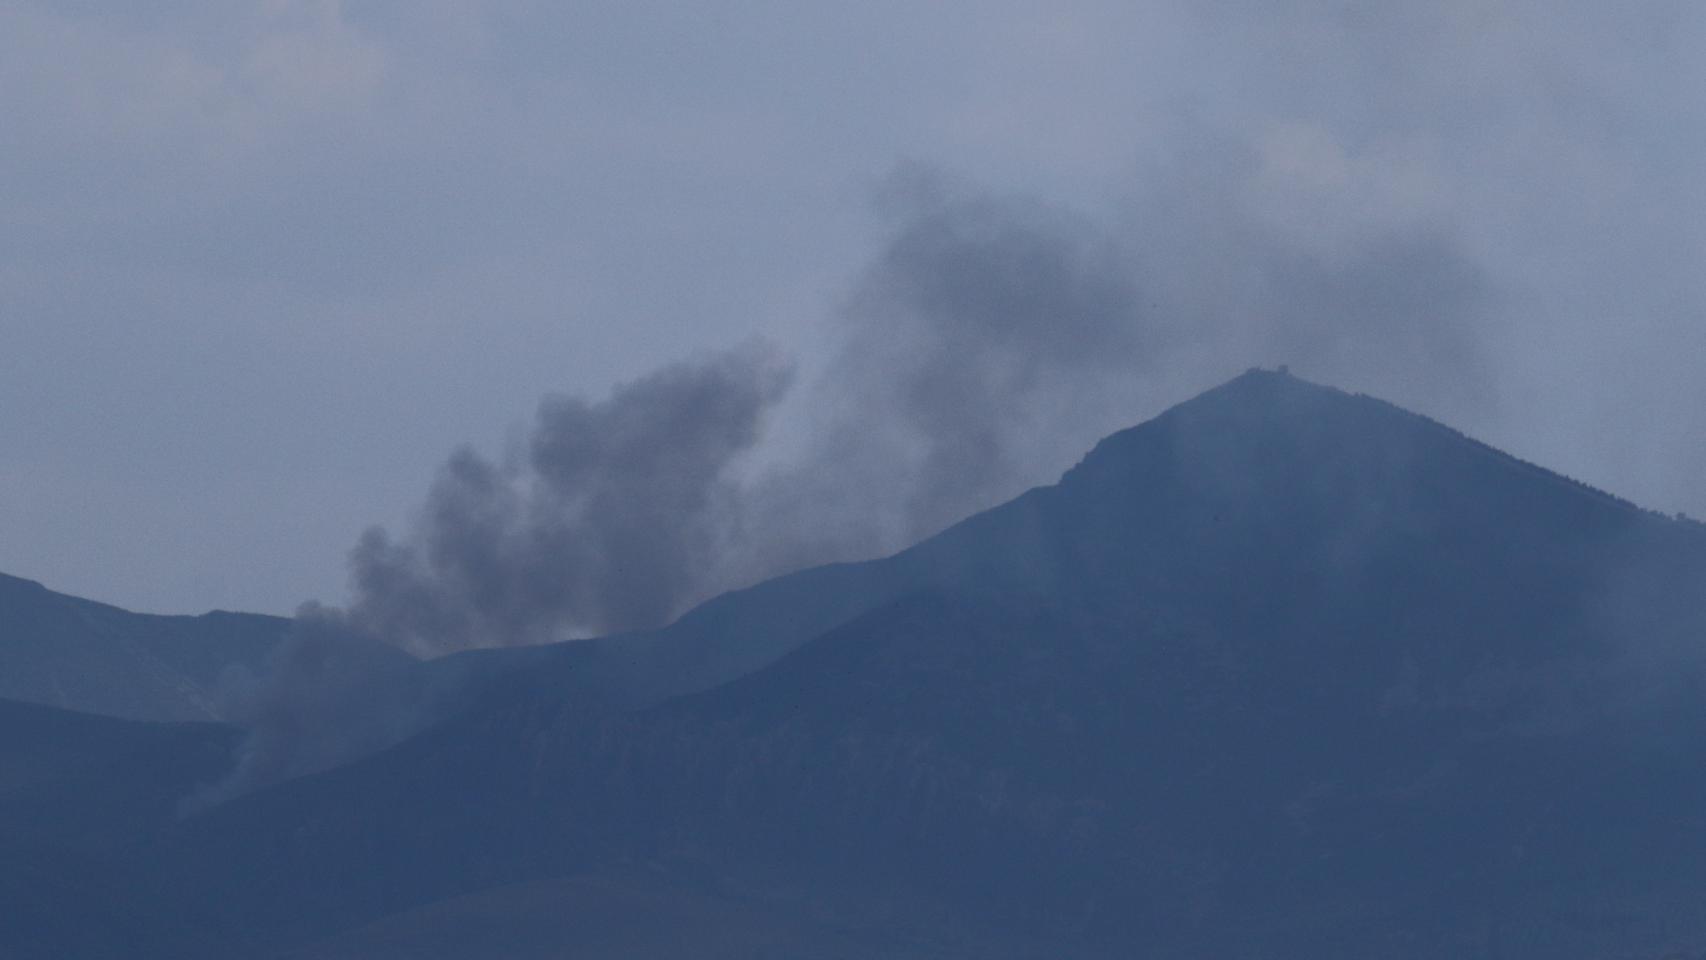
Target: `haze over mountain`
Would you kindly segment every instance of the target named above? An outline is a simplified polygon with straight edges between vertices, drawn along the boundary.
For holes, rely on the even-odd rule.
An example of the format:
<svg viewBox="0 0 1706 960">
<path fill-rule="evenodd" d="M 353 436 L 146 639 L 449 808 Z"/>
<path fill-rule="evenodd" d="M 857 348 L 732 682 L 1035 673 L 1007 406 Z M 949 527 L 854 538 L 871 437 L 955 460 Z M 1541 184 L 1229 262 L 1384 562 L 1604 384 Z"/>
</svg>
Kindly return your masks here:
<svg viewBox="0 0 1706 960">
<path fill-rule="evenodd" d="M 1705 951 L 1706 745 L 1706 531 L 1585 487 L 1382 402 L 1255 370 L 1101 443 L 1063 477 L 886 559 L 810 569 L 712 600 L 663 630 L 531 649 L 480 651 L 412 667 L 462 688 L 424 732 L 358 762 L 249 793 L 105 853 L 14 918 L 0 949 L 50 957 L 68 897 L 106 930 L 144 929 L 154 956 L 415 956 L 430 943 L 444 956 L 1236 956 L 1334 958 L 1652 958 Z"/>
</svg>

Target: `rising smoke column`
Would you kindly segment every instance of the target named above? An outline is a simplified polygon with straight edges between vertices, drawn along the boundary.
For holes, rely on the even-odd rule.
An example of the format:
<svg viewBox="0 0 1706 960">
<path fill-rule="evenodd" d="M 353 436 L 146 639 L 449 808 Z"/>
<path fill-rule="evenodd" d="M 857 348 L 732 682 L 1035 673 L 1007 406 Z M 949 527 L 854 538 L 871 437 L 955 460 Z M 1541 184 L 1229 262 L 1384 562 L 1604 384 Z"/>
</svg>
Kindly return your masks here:
<svg viewBox="0 0 1706 960">
<path fill-rule="evenodd" d="M 791 381 L 790 367 L 760 346 L 666 366 L 595 402 L 563 394 L 544 399 L 525 447 L 496 462 L 464 447 L 447 459 L 415 523 L 399 538 L 371 528 L 352 552 L 348 627 L 422 653 L 533 643 L 659 626 L 715 593 L 805 566 L 890 553 L 1054 476 L 1099 437 L 1153 412 L 1136 399 L 1158 381 L 1198 390 L 1249 365 L 1288 362 L 1331 381 L 1357 369 L 1450 385 L 1453 397 L 1478 397 L 1479 333 L 1493 297 L 1474 259 L 1438 225 L 1351 221 L 1335 226 L 1336 246 L 1323 247 L 1263 211 L 1269 201 L 1225 185 L 1268 182 L 1253 154 L 1228 146 L 1223 155 L 1173 173 L 1127 221 L 1090 219 L 1037 200 L 974 190 L 928 171 L 902 170 L 885 187 L 890 232 L 831 318 L 828 359 L 803 395 L 806 441 L 793 457 L 754 475 L 741 470 Z M 1202 379 L 1205 355 L 1226 370 Z"/>
<path fill-rule="evenodd" d="M 781 398 L 790 379 L 787 367 L 761 346 L 749 346 L 706 359 L 673 364 L 622 386 L 600 402 L 559 394 L 543 400 L 526 448 L 497 463 L 466 447 L 455 452 L 440 471 L 424 508 L 401 540 L 376 527 L 366 532 L 350 557 L 354 596 L 345 614 L 349 627 L 427 655 L 476 646 L 516 645 L 658 626 L 705 593 L 718 568 L 715 558 L 731 535 L 739 492 L 730 468 L 760 439 L 764 414 Z"/>
<path fill-rule="evenodd" d="M 804 394 L 811 440 L 795 458 L 756 480 L 749 497 L 764 508 L 749 510 L 754 558 L 748 580 L 815 563 L 865 558 L 897 550 L 1056 474 L 1061 466 L 1050 441 L 1078 402 L 1100 400 L 1109 378 L 1148 370 L 1147 325 L 1129 258 L 1116 237 L 1089 220 L 1039 202 L 963 189 L 927 172 L 905 170 L 887 188 L 888 237 L 833 315 L 833 346 L 821 374 Z"/>
<path fill-rule="evenodd" d="M 527 446 L 494 463 L 467 446 L 454 452 L 440 470 L 423 508 L 400 540 L 375 527 L 365 532 L 350 557 L 353 598 L 344 609 L 305 603 L 287 637 L 260 672 L 230 671 L 219 686 L 221 715 L 246 729 L 232 772 L 184 801 L 191 813 L 268 785 L 332 767 L 394 744 L 433 722 L 459 695 L 454 676 L 420 670 L 396 646 L 425 657 L 470 648 L 536 643 L 661 625 L 691 602 L 728 585 L 718 578 L 740 522 L 740 489 L 731 470 L 761 437 L 764 416 L 789 386 L 790 369 L 762 346 L 750 345 L 703 359 L 673 364 L 617 388 L 602 402 L 555 394 L 542 401 Z"/>
</svg>

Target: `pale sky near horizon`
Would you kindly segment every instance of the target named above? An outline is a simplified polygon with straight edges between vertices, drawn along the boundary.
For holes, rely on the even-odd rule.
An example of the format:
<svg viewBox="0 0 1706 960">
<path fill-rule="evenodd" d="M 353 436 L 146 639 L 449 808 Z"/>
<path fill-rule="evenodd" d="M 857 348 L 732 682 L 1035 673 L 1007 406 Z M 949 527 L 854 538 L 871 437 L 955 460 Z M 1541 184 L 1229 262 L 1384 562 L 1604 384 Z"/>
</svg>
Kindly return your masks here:
<svg viewBox="0 0 1706 960">
<path fill-rule="evenodd" d="M 1451 0 L 1423 4 L 1226 0 L 838 4 L 421 0 L 171 0 L 157 3 L 0 1 L 0 572 L 152 613 L 236 609 L 288 614 L 303 599 L 342 600 L 346 554 L 368 524 L 404 525 L 451 448 L 465 442 L 496 456 L 551 392 L 599 397 L 659 366 L 762 337 L 811 379 L 829 365 L 868 284 L 906 253 L 907 189 L 939 179 L 961 194 L 1048 209 L 1116 247 L 1142 308 L 1129 389 L 1098 388 L 1096 410 L 1070 403 L 1072 427 L 1011 478 L 1014 485 L 1052 480 L 1080 445 L 1260 363 L 1418 408 L 1521 456 L 1660 510 L 1706 515 L 1706 16 L 1697 1 Z"/>
</svg>

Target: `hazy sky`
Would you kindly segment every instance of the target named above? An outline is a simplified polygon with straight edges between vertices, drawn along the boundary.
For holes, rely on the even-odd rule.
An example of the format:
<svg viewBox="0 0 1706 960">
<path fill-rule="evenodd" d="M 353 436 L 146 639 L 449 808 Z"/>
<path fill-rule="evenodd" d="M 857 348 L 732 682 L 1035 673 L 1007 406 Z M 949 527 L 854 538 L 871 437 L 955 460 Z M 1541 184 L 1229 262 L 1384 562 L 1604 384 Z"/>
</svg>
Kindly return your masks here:
<svg viewBox="0 0 1706 960">
<path fill-rule="evenodd" d="M 0 570 L 134 609 L 186 613 L 216 607 L 288 612 L 304 599 L 345 597 L 346 555 L 370 523 L 404 528 L 451 448 L 467 442 L 493 456 L 524 431 L 547 393 L 600 398 L 658 367 L 763 338 L 806 385 L 881 361 L 894 315 L 929 314 L 943 349 L 902 385 L 965 383 L 952 363 L 973 341 L 946 322 L 984 307 L 1081 345 L 1041 369 L 980 355 L 979 390 L 1012 389 L 1038 417 L 1036 453 L 1000 476 L 1013 484 L 1051 480 L 1084 442 L 1260 363 L 1416 406 L 1516 453 L 1658 509 L 1706 514 L 1706 66 L 1706 7 L 1694 1 L 1446 0 L 1417 4 L 1255 0 L 833 4 L 262 0 L 0 0 Z M 834 391 L 798 388 L 782 402 L 769 454 L 803 443 Z M 1065 263 L 1067 281 L 1007 284 L 1001 277 Z M 1015 355 L 1059 342 L 1001 324 Z"/>
</svg>

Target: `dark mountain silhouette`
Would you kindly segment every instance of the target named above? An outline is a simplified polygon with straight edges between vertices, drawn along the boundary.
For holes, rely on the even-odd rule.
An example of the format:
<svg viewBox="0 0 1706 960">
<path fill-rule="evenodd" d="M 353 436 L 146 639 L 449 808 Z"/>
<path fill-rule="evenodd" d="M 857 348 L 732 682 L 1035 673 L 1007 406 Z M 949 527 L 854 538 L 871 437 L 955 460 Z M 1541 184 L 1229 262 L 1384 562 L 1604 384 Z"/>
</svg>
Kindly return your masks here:
<svg viewBox="0 0 1706 960">
<path fill-rule="evenodd" d="M 114 849 L 175 823 L 186 793 L 223 775 L 239 737 L 237 730 L 212 724 L 135 722 L 0 700 L 0 957 L 172 956 L 179 950 L 210 950 L 216 945 L 196 928 L 200 923 L 165 905 L 148 884 L 119 884 L 108 861 Z"/>
<path fill-rule="evenodd" d="M 886 560 L 816 569 L 717 599 L 658 633 L 444 661 L 431 669 L 476 680 L 450 718 L 404 743 L 351 765 L 242 797 L 117 853 L 110 883 L 165 892 L 154 910 L 185 937 L 174 955 L 400 956 L 424 938 L 486 956 L 509 932 L 540 951 L 589 956 L 1073 956 L 1375 958 L 1652 958 L 1706 952 L 1706 652 L 1706 534 L 1504 455 L 1413 413 L 1278 374 L 1255 371 L 1105 441 L 1062 478 Z M 682 923 L 700 942 L 684 952 L 651 923 Z"/>
<path fill-rule="evenodd" d="M 203 784 L 215 781 L 228 770 L 240 733 L 233 728 L 209 723 L 163 723 L 128 721 L 8 701 L 0 703 L 0 835 L 21 842 L 100 850 L 169 825 L 177 819 L 186 794 Z"/>
<path fill-rule="evenodd" d="M 217 686 L 222 672 L 231 666 L 258 667 L 285 635 L 291 621 L 277 617 L 217 611 L 198 616 L 161 616 L 132 613 L 112 606 L 56 593 L 34 582 L 0 574 L 0 698 L 140 720 L 210 720 L 218 718 Z"/>
</svg>

